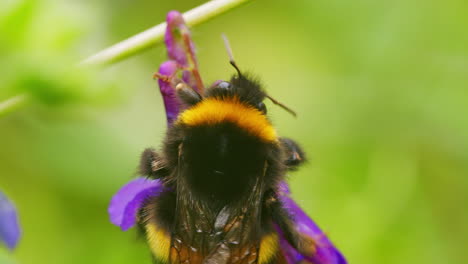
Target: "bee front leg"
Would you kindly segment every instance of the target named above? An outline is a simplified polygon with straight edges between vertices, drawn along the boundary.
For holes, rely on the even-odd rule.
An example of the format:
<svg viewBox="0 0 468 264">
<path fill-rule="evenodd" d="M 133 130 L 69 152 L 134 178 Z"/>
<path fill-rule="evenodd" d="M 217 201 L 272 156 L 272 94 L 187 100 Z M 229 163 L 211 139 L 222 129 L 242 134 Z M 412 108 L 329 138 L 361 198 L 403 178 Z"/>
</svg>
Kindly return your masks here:
<svg viewBox="0 0 468 264">
<path fill-rule="evenodd" d="M 168 175 L 169 173 L 165 159 L 157 152 L 153 148 L 148 148 L 144 150 L 141 156 L 139 170 L 140 175 L 156 179 L 162 178 Z"/>
<path fill-rule="evenodd" d="M 301 165 L 305 162 L 307 161 L 306 155 L 298 143 L 291 139 L 287 138 L 280 138 L 280 141 L 283 148 L 286 154 L 285 165 L 287 166 L 289 170 L 295 170 Z"/>
<path fill-rule="evenodd" d="M 277 194 L 272 191 L 267 194 L 265 202 L 265 206 L 271 217 L 273 221 L 281 231 L 282 235 L 287 242 L 300 253 L 305 256 L 314 256 L 316 248 L 316 243 L 313 239 L 298 232 L 296 228 L 294 218 L 287 211 L 278 197 Z"/>
</svg>

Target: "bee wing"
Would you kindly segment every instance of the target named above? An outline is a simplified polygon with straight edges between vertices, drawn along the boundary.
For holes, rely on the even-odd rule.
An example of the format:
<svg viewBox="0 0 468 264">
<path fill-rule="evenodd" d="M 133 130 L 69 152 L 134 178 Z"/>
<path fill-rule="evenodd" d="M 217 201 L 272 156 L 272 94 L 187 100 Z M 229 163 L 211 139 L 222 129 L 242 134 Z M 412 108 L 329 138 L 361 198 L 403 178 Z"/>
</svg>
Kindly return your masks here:
<svg viewBox="0 0 468 264">
<path fill-rule="evenodd" d="M 157 196 L 165 189 L 161 181 L 157 179 L 153 180 L 145 178 L 137 178 L 124 185 L 113 197 L 108 208 L 108 212 L 112 223 L 120 227 L 124 231 L 134 226 L 137 221 L 137 215 L 139 210 L 147 199 L 151 197 Z"/>
<path fill-rule="evenodd" d="M 181 202 L 178 204 L 177 227 L 173 235 L 172 247 L 170 259 L 175 263 L 192 263 L 197 264 L 201 263 L 208 264 L 226 263 L 235 264 L 251 264 L 256 263 L 258 255 L 258 250 L 252 242 L 252 235 L 253 226 L 257 224 L 258 214 L 258 210 L 249 207 L 253 203 L 246 203 L 241 208 L 226 206 L 214 215 L 211 215 L 213 212 L 205 207 L 206 205 L 198 200 L 191 200 L 189 208 L 187 203 Z M 179 184 L 178 195 L 183 195 L 188 193 L 184 188 L 185 184 Z"/>
<path fill-rule="evenodd" d="M 341 253 L 332 243 L 318 226 L 298 205 L 290 196 L 289 187 L 284 181 L 280 185 L 279 196 L 285 208 L 293 218 L 296 230 L 300 235 L 313 240 L 315 247 L 313 257 L 303 255 L 289 244 L 284 237 L 279 238 L 282 251 L 289 264 L 303 263 L 326 264 L 346 264 L 347 262 Z"/>
<path fill-rule="evenodd" d="M 228 263 L 233 264 L 251 264 L 258 263 L 259 251 L 252 239 L 251 227 L 256 224 L 255 220 L 249 213 L 243 214 L 239 214 L 240 212 L 234 212 L 234 215 L 226 206 L 219 214 L 216 220 L 215 227 L 215 231 L 220 235 L 220 239 L 204 260 L 204 264 Z"/>
</svg>

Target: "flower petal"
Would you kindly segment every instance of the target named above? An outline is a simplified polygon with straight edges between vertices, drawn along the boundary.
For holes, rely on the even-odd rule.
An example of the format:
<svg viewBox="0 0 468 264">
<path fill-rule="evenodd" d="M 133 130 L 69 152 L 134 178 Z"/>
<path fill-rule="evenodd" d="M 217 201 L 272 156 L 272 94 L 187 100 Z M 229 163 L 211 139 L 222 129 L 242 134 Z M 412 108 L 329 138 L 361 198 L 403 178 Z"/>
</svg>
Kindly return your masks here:
<svg viewBox="0 0 468 264">
<path fill-rule="evenodd" d="M 110 203 L 108 210 L 111 222 L 115 225 L 120 226 L 123 231 L 124 231 L 134 226 L 137 220 L 137 215 L 139 210 L 143 205 L 143 203 L 150 197 L 158 196 L 164 189 L 163 185 L 160 180 L 152 180 L 144 178 L 138 178 L 128 183 L 119 190 L 113 197 Z"/>
<path fill-rule="evenodd" d="M 184 20 L 182 15 L 177 11 L 170 11 L 167 16 L 167 25 L 165 35 L 165 42 L 168 53 L 169 61 L 162 63 L 156 76 L 159 78 L 158 82 L 163 99 L 165 104 L 167 121 L 168 126 L 172 125 L 180 111 L 180 104 L 177 99 L 175 88 L 177 77 L 189 86 L 199 92 L 203 92 L 203 84 L 199 73 L 195 50 L 195 46 L 191 38 L 190 31 Z"/>
<path fill-rule="evenodd" d="M 176 119 L 179 113 L 180 109 L 180 105 L 177 98 L 175 89 L 174 84 L 171 80 L 172 77 L 176 75 L 178 71 L 178 67 L 177 62 L 170 60 L 172 61 L 167 61 L 161 64 L 158 72 L 160 76 L 158 82 L 161 94 L 162 95 L 165 107 L 168 126 L 170 126 Z M 167 78 L 161 78 L 165 76 Z"/>
<path fill-rule="evenodd" d="M 343 256 L 316 224 L 297 204 L 290 196 L 289 186 L 284 181 L 280 185 L 280 198 L 282 201 L 283 205 L 286 209 L 294 218 L 296 225 L 296 229 L 299 233 L 311 237 L 316 243 L 316 251 L 313 257 L 307 257 L 302 255 L 291 246 L 288 243 L 285 239 L 282 239 L 280 243 L 288 261 L 288 263 L 298 263 L 304 260 L 316 264 L 346 264 L 347 262 Z"/>
<path fill-rule="evenodd" d="M 203 90 L 203 84 L 199 73 L 198 64 L 196 57 L 195 45 L 191 37 L 190 31 L 184 20 L 182 15 L 177 11 L 170 11 L 167 16 L 166 23 L 167 21 L 167 26 L 165 34 L 165 42 L 168 53 L 169 59 L 176 61 L 179 66 L 183 71 L 182 76 L 182 80 L 188 84 L 192 88 L 200 92 Z"/>
<path fill-rule="evenodd" d="M 164 39 L 168 53 L 169 58 L 176 61 L 178 63 L 183 67 L 189 67 L 189 63 L 188 52 L 194 52 L 194 46 L 191 41 L 191 46 L 187 47 L 183 37 L 184 34 L 190 34 L 189 30 L 181 14 L 177 11 L 170 11 L 167 15 L 166 20 L 167 26 Z"/>
<path fill-rule="evenodd" d="M 17 214 L 16 210 L 13 204 L 9 201 L 7 197 L 0 192 L 0 241 L 4 243 L 10 250 L 14 249 L 17 245 L 18 242 L 21 235 L 21 231 L 19 225 Z"/>
</svg>

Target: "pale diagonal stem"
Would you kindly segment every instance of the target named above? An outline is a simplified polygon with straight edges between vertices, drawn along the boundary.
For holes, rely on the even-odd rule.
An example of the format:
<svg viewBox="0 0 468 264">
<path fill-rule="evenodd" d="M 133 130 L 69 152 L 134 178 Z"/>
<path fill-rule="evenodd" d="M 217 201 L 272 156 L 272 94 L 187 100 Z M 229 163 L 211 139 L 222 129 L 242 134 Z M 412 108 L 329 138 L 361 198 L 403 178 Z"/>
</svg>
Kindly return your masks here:
<svg viewBox="0 0 468 264">
<path fill-rule="evenodd" d="M 28 98 L 27 94 L 22 94 L 15 96 L 8 99 L 2 102 L 0 102 L 0 116 L 1 116 L 15 110 L 20 107 L 26 102 Z"/>
<path fill-rule="evenodd" d="M 164 22 L 114 45 L 99 52 L 89 57 L 81 62 L 80 65 L 103 65 L 113 63 L 119 61 L 149 48 L 163 40 L 166 27 L 166 23 Z M 227 11 L 244 3 L 250 2 L 254 0 L 213 0 L 184 13 L 183 16 L 188 26 L 192 27 L 202 23 Z"/>
</svg>

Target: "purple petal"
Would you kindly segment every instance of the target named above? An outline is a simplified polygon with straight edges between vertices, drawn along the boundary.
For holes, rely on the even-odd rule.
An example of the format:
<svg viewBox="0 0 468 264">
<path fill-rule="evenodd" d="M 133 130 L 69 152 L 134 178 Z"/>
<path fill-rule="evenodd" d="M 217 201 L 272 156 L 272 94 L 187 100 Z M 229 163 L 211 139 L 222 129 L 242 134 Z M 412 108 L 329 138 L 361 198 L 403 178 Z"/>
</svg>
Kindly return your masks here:
<svg viewBox="0 0 468 264">
<path fill-rule="evenodd" d="M 11 250 L 15 248 L 18 242 L 21 235 L 21 231 L 19 225 L 17 214 L 16 210 L 14 206 L 7 198 L 7 197 L 0 192 L 0 241 L 4 243 Z"/>
<path fill-rule="evenodd" d="M 161 95 L 162 95 L 165 107 L 168 126 L 170 126 L 176 119 L 179 113 L 180 109 L 180 105 L 176 96 L 176 91 L 173 82 L 169 79 L 174 76 L 175 76 L 178 70 L 178 64 L 174 61 L 167 61 L 162 63 L 159 69 L 158 73 L 163 76 L 167 76 L 167 79 L 159 78 L 158 82 L 160 89 Z"/>
<path fill-rule="evenodd" d="M 316 241 L 317 245 L 316 251 L 313 257 L 309 257 L 303 256 L 292 247 L 282 238 L 281 245 L 284 252 L 289 263 L 298 263 L 303 260 L 306 260 L 315 264 L 346 264 L 347 262 L 343 256 L 327 237 L 320 229 L 311 218 L 309 218 L 306 214 L 294 201 L 290 196 L 289 186 L 286 183 L 282 182 L 280 186 L 280 197 L 286 210 L 294 217 L 297 231 L 310 237 Z"/>
<path fill-rule="evenodd" d="M 182 80 L 188 84 L 191 87 L 199 92 L 203 90 L 203 84 L 199 73 L 198 64 L 196 57 L 195 45 L 191 37 L 190 31 L 181 14 L 177 11 L 170 11 L 167 16 L 167 26 L 165 34 L 165 42 L 169 58 L 177 62 L 179 67 L 183 69 Z"/>
<path fill-rule="evenodd" d="M 167 26 L 165 34 L 165 42 L 170 60 L 163 63 L 160 67 L 158 72 L 160 76 L 158 81 L 161 93 L 164 101 L 168 126 L 171 126 L 176 119 L 181 110 L 180 105 L 177 99 L 175 89 L 175 79 L 180 78 L 190 87 L 200 92 L 203 92 L 203 84 L 199 73 L 195 50 L 195 46 L 191 38 L 189 30 L 181 14 L 177 11 L 170 11 L 167 16 Z"/>
<path fill-rule="evenodd" d="M 164 190 L 163 184 L 158 180 L 152 180 L 144 178 L 138 178 L 128 183 L 119 190 L 113 197 L 110 203 L 108 210 L 111 222 L 115 225 L 120 226 L 123 231 L 124 231 L 134 226 L 137 220 L 137 214 L 139 210 L 143 205 L 144 202 L 150 197 L 159 195 Z"/>
<path fill-rule="evenodd" d="M 164 36 L 164 42 L 166 43 L 167 53 L 170 59 L 174 60 L 180 65 L 185 68 L 190 67 L 190 53 L 195 54 L 195 46 L 191 40 L 187 44 L 184 35 L 188 36 L 190 39 L 190 31 L 185 23 L 184 19 L 181 14 L 177 11 L 170 11 L 167 15 L 166 20 L 167 24 L 166 33 Z"/>
<path fill-rule="evenodd" d="M 184 70 L 182 73 L 182 80 L 190 87 L 196 90 L 196 91 L 200 91 L 199 86 L 197 83 L 197 80 L 193 72 L 194 71 Z"/>
</svg>

